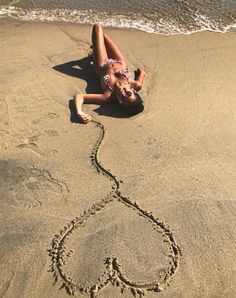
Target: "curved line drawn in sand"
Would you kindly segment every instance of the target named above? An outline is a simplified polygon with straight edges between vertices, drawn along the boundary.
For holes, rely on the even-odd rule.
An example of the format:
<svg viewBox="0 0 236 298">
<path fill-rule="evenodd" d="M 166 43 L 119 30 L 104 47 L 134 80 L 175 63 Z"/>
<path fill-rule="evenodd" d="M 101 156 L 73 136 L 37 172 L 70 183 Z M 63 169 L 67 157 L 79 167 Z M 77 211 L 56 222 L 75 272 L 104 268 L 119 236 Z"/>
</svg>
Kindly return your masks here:
<svg viewBox="0 0 236 298">
<path fill-rule="evenodd" d="M 54 281 L 54 285 L 59 279 L 62 283 L 61 288 L 65 288 L 69 295 L 76 295 L 77 291 L 81 292 L 83 294 L 89 294 L 91 298 L 96 297 L 99 291 L 109 283 L 120 288 L 122 293 L 128 288 L 135 297 L 143 297 L 147 291 L 152 291 L 159 292 L 165 289 L 169 284 L 179 265 L 179 259 L 181 255 L 181 250 L 175 241 L 172 233 L 165 223 L 156 218 L 150 213 L 142 209 L 137 202 L 131 202 L 128 198 L 123 196 L 120 191 L 120 182 L 110 171 L 103 167 L 98 158 L 99 150 L 105 135 L 105 127 L 99 122 L 94 120 L 92 121 L 100 130 L 100 134 L 90 156 L 92 164 L 98 172 L 108 177 L 112 184 L 112 190 L 105 198 L 91 206 L 92 207 L 79 216 L 75 218 L 57 234 L 54 237 L 51 244 L 51 247 L 48 251 L 52 261 L 49 271 L 53 273 Z M 104 260 L 104 264 L 106 269 L 98 279 L 96 283 L 92 285 L 79 283 L 74 282 L 69 273 L 65 271 L 63 267 L 66 263 L 66 257 L 70 257 L 74 251 L 72 249 L 68 254 L 66 251 L 66 243 L 72 234 L 92 216 L 96 215 L 101 210 L 108 204 L 115 200 L 117 200 L 136 211 L 138 215 L 140 215 L 150 222 L 155 228 L 160 230 L 164 238 L 163 242 L 166 242 L 169 248 L 170 254 L 170 260 L 168 268 L 166 268 L 164 277 L 162 279 L 162 283 L 158 280 L 148 283 L 148 282 L 143 283 L 130 280 L 124 273 L 121 265 L 116 257 L 109 257 Z"/>
</svg>

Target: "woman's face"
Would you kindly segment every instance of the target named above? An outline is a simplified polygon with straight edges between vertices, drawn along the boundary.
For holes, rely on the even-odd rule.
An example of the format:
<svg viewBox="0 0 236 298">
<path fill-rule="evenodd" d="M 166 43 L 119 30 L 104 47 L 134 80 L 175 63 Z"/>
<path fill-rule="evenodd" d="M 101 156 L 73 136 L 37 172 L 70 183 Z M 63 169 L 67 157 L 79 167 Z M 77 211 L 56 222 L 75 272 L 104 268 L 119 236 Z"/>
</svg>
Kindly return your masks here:
<svg viewBox="0 0 236 298">
<path fill-rule="evenodd" d="M 134 93 L 134 89 L 130 87 L 129 83 L 127 82 L 117 82 L 115 86 L 115 94 L 119 103 L 123 106 L 126 107 L 133 103 L 134 102 L 136 98 Z"/>
</svg>

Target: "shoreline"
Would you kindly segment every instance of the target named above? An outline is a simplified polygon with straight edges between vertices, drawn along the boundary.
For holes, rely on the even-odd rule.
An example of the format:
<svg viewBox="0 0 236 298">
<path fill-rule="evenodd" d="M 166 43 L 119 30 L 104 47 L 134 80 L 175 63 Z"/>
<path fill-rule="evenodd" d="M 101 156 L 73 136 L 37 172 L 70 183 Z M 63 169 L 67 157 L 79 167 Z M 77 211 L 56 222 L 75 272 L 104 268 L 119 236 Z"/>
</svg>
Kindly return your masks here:
<svg viewBox="0 0 236 298">
<path fill-rule="evenodd" d="M 219 28 L 212 28 L 217 25 L 213 23 L 211 25 L 207 22 L 205 28 L 202 28 L 187 32 L 181 31 L 183 32 L 171 32 L 167 33 L 161 32 L 153 32 L 154 29 L 148 28 L 149 27 L 144 28 L 141 21 L 140 25 L 136 24 L 136 28 L 129 25 L 120 27 L 116 26 L 103 24 L 104 27 L 109 29 L 110 28 L 128 30 L 135 30 L 148 33 L 151 34 L 167 36 L 180 35 L 190 35 L 194 33 L 203 32 L 228 33 L 227 32 L 232 30 L 235 31 L 236 27 L 236 23 L 228 25 L 225 25 L 223 30 Z M 24 20 L 22 16 L 19 17 L 19 18 L 7 16 L 4 18 L 9 18 L 15 20 L 15 21 L 32 22 L 38 22 L 42 23 L 44 22 L 49 23 L 64 24 L 77 25 L 92 26 L 91 22 L 82 22 L 82 21 L 78 23 L 75 21 L 63 20 L 64 18 L 64 12 L 61 17 L 63 19 L 59 20 L 52 20 L 53 16 L 46 16 L 44 17 L 49 19 L 45 20 L 39 20 L 41 19 L 39 18 L 43 16 L 38 16 L 39 19 L 35 19 L 33 18 L 37 18 L 37 16 L 34 12 L 31 17 L 30 15 L 29 17 L 28 15 L 28 20 Z M 56 9 L 54 10 L 49 10 L 50 12 L 54 11 L 56 15 L 55 18 L 58 17 L 58 11 L 62 11 L 63 13 L 63 9 Z M 166 26 L 172 28 L 170 27 L 174 25 L 172 23 L 168 24 L 166 23 L 164 27 Z M 200 20 L 204 20 L 205 16 L 195 16 L 200 18 Z M 163 26 L 163 24 L 159 24 L 161 29 Z M 34 11 L 40 11 L 41 9 L 37 9 Z M 95 23 L 100 21 L 95 20 L 94 23 Z M 177 29 L 182 31 L 181 27 Z M 134 19 L 131 23 L 136 22 Z M 12 8 L 18 9 L 18 7 L 14 7 Z M 42 12 L 47 10 L 43 9 L 42 10 Z M 30 17 L 33 19 L 29 19 Z M 83 14 L 82 10 L 81 13 Z M 92 13 L 92 11 L 89 12 Z M 80 17 L 79 15 L 78 18 Z"/>
</svg>

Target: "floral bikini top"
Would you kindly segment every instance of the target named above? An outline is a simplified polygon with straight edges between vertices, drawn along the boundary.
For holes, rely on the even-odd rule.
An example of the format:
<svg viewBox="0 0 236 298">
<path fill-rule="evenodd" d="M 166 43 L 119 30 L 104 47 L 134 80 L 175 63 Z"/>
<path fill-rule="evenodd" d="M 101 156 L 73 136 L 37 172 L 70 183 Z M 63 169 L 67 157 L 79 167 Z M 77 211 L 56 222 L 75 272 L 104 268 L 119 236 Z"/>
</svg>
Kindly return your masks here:
<svg viewBox="0 0 236 298">
<path fill-rule="evenodd" d="M 132 76 L 128 69 L 129 68 L 123 68 L 125 69 L 121 69 L 119 72 L 115 72 L 114 75 L 116 77 L 123 77 L 127 79 L 127 82 L 131 76 Z M 102 82 L 104 86 L 109 87 L 107 88 L 111 91 L 113 91 L 110 85 L 109 86 L 111 79 L 111 74 L 108 74 L 102 77 Z"/>
<path fill-rule="evenodd" d="M 131 76 L 132 76 L 127 67 L 122 69 L 118 72 L 113 73 L 114 76 L 118 78 L 119 77 L 123 77 L 127 79 L 127 82 Z M 101 83 L 102 81 L 103 86 L 107 87 L 111 92 L 113 91 L 111 85 L 110 87 L 111 78 L 112 74 L 106 74 L 108 75 L 104 75 L 101 79 Z M 104 64 L 104 65 L 112 62 L 118 63 L 122 63 L 118 60 L 106 59 L 109 60 L 113 60 L 111 61 L 106 61 Z"/>
</svg>

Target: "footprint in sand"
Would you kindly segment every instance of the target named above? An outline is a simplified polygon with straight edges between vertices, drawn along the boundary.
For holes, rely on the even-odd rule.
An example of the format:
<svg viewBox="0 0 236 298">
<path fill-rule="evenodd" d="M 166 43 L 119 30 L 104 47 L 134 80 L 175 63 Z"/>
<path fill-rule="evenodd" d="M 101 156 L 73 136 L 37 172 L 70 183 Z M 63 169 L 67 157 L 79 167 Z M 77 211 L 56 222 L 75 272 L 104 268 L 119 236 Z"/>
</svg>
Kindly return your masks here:
<svg viewBox="0 0 236 298">
<path fill-rule="evenodd" d="M 120 288 L 122 292 L 128 289 L 136 297 L 142 297 L 146 291 L 160 291 L 166 288 L 175 273 L 179 263 L 180 250 L 175 241 L 172 233 L 166 224 L 150 213 L 142 209 L 137 202 L 133 202 L 128 198 L 123 196 L 120 191 L 120 181 L 108 170 L 103 167 L 99 161 L 98 157 L 100 146 L 104 138 L 105 132 L 104 126 L 98 122 L 93 121 L 100 130 L 100 135 L 91 155 L 92 163 L 99 173 L 103 174 L 109 178 L 112 184 L 112 190 L 106 197 L 95 204 L 78 217 L 74 219 L 54 237 L 49 254 L 52 260 L 51 270 L 54 276 L 55 281 L 60 280 L 68 293 L 74 295 L 78 290 L 82 293 L 89 293 L 92 298 L 109 283 Z"/>
<path fill-rule="evenodd" d="M 59 115 L 55 113 L 51 112 L 47 114 L 48 118 L 50 119 L 54 119 L 59 117 Z"/>
<path fill-rule="evenodd" d="M 16 148 L 23 149 L 27 149 L 33 152 L 37 155 L 38 155 L 43 158 L 45 158 L 48 156 L 40 150 L 37 144 L 37 143 L 28 141 L 25 143 L 23 143 L 16 146 Z"/>
<path fill-rule="evenodd" d="M 63 182 L 56 179 L 52 177 L 50 173 L 44 169 L 34 167 L 30 167 L 25 163 L 21 161 L 9 160 L 0 160 L 0 197 L 4 199 L 4 203 L 13 206 L 19 206 L 27 209 L 34 208 L 38 208 L 42 206 L 44 200 L 51 194 L 62 196 L 64 196 L 68 193 L 68 189 L 67 185 Z"/>
<path fill-rule="evenodd" d="M 51 113 L 49 113 L 44 117 L 47 118 L 48 118 L 52 120 L 60 117 L 59 116 L 57 113 L 49 112 Z M 32 120 L 32 124 L 36 125 L 41 122 L 44 121 L 42 118 L 37 118 Z"/>
<path fill-rule="evenodd" d="M 42 131 L 42 132 L 27 138 L 25 142 L 26 143 L 19 144 L 15 147 L 21 149 L 27 149 L 31 151 L 37 155 L 45 159 L 48 157 L 54 157 L 57 152 L 58 151 L 54 149 L 47 154 L 46 154 L 41 150 L 40 149 L 37 143 L 37 142 L 41 136 L 45 136 L 54 137 L 58 136 L 58 132 L 56 130 L 49 129 Z"/>
</svg>

